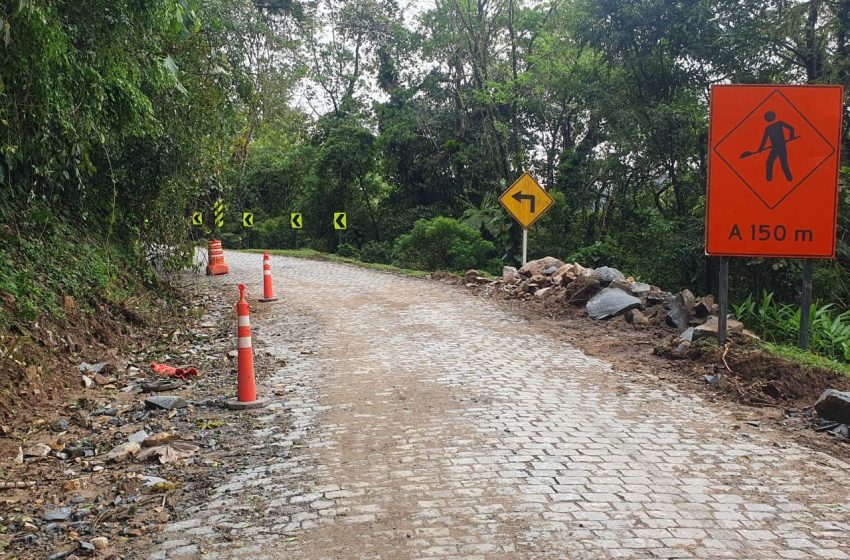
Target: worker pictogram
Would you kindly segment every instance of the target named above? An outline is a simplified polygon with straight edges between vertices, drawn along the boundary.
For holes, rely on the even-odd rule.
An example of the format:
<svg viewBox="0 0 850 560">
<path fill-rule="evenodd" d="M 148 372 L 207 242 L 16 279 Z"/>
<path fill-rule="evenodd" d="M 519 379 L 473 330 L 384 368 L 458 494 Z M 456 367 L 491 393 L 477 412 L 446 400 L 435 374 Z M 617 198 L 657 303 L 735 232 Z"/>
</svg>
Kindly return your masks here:
<svg viewBox="0 0 850 560">
<path fill-rule="evenodd" d="M 840 86 L 811 86 L 719 85 L 712 87 L 706 239 L 706 252 L 711 255 L 810 257 L 829 257 L 834 255 L 838 172 L 843 90 Z"/>
<path fill-rule="evenodd" d="M 249 228 L 254 227 L 254 214 L 250 212 L 243 212 L 243 227 L 247 227 Z"/>
<path fill-rule="evenodd" d="M 792 141 L 801 138 L 795 135 L 795 128 L 782 121 L 776 121 L 776 113 L 772 111 L 765 111 L 764 118 L 767 123 L 771 123 L 766 126 L 759 148 L 754 152 L 747 151 L 743 152 L 740 159 L 755 156 L 769 149 L 769 154 L 766 160 L 765 180 L 769 182 L 773 180 L 773 173 L 777 160 L 787 181 L 792 181 L 793 177 L 789 166 L 787 144 Z M 787 137 L 785 133 L 786 129 L 789 133 Z"/>
<path fill-rule="evenodd" d="M 203 224 L 203 213 L 201 212 L 193 212 L 192 217 L 192 225 L 195 226 L 202 226 Z"/>
<path fill-rule="evenodd" d="M 222 228 L 224 223 L 224 219 L 225 205 L 221 199 L 218 199 L 215 203 L 213 208 L 215 217 L 215 223 L 218 228 Z"/>
<path fill-rule="evenodd" d="M 796 189 L 803 185 L 810 176 L 836 153 L 836 148 L 789 99 L 780 89 L 765 92 L 764 99 L 755 107 L 713 147 L 713 151 L 739 177 L 740 182 L 770 209 L 777 207 Z"/>
<path fill-rule="evenodd" d="M 525 173 L 500 196 L 499 201 L 502 205 L 524 229 L 527 229 L 543 216 L 554 203 L 554 199 L 549 195 L 529 173 Z"/>
<path fill-rule="evenodd" d="M 334 228 L 337 230 L 347 230 L 347 214 L 343 212 L 334 212 Z"/>
<path fill-rule="evenodd" d="M 303 229 L 302 213 L 290 213 L 290 224 L 292 229 Z"/>
</svg>

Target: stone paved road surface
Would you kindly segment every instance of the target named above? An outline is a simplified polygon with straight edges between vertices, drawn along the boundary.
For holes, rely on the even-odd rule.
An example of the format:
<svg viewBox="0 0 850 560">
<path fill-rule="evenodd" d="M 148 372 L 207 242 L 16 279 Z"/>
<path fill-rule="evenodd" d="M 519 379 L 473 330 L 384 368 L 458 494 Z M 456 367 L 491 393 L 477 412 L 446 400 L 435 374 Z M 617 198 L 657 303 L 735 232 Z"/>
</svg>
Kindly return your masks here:
<svg viewBox="0 0 850 560">
<path fill-rule="evenodd" d="M 510 558 L 566 559 L 643 558 L 850 558 L 850 487 L 847 464 L 795 445 L 775 446 L 728 429 L 727 413 L 673 389 L 659 389 L 612 370 L 608 364 L 588 357 L 512 313 L 454 287 L 328 263 L 272 257 L 275 282 L 282 299 L 266 316 L 254 318 L 255 345 L 289 361 L 266 385 L 285 384 L 290 390 L 261 414 L 250 442 L 258 461 L 168 527 L 149 558 L 299 559 Z M 215 282 L 228 287 L 242 280 L 258 294 L 260 255 L 227 254 L 231 274 Z M 294 429 L 282 429 L 284 409 L 294 416 Z"/>
</svg>

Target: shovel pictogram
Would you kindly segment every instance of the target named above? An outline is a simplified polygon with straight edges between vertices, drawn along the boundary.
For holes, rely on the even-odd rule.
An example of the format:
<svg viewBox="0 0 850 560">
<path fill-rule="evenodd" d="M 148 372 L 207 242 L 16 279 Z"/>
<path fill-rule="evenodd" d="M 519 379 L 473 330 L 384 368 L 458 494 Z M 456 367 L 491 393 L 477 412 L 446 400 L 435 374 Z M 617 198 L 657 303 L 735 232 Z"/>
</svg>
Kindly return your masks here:
<svg viewBox="0 0 850 560">
<path fill-rule="evenodd" d="M 771 146 L 767 146 L 759 150 L 753 151 L 745 151 L 741 154 L 740 159 L 744 159 L 760 153 L 762 153 L 771 149 Z M 800 138 L 802 136 L 798 135 L 793 137 L 786 139 L 786 143 Z"/>
</svg>

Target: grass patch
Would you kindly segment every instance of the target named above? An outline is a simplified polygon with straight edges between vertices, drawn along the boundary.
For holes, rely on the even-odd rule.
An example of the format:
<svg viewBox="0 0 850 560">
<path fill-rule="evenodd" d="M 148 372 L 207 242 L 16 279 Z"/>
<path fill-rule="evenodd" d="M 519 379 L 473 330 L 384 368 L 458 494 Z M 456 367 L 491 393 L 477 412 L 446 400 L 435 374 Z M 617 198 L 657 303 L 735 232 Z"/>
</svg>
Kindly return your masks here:
<svg viewBox="0 0 850 560">
<path fill-rule="evenodd" d="M 424 271 L 401 268 L 387 264 L 363 262 L 355 259 L 334 254 L 325 253 L 311 249 L 275 249 L 268 252 L 272 255 L 318 260 L 352 265 L 373 270 L 398 274 L 413 277 L 424 277 L 432 273 Z M 265 250 L 255 249 L 244 249 L 239 252 L 262 254 Z"/>
<path fill-rule="evenodd" d="M 764 342 L 763 346 L 769 353 L 808 367 L 824 369 L 836 372 L 846 376 L 850 377 L 850 365 L 806 351 L 794 346 Z"/>
</svg>

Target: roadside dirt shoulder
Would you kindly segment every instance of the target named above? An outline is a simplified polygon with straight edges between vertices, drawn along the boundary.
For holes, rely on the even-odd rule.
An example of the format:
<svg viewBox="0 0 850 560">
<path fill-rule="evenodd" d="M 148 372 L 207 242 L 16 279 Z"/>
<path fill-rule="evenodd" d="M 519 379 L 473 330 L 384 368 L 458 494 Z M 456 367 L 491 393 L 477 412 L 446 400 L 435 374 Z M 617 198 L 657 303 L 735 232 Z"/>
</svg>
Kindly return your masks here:
<svg viewBox="0 0 850 560">
<path fill-rule="evenodd" d="M 155 324 L 115 332 L 98 345 L 83 347 L 64 356 L 71 370 L 53 397 L 4 426 L 0 464 L 0 558 L 68 560 L 92 556 L 103 558 L 143 557 L 149 541 L 169 522 L 180 518 L 185 505 L 201 502 L 206 495 L 249 461 L 244 434 L 253 429 L 255 412 L 239 413 L 225 409 L 222 402 L 236 393 L 236 360 L 233 352 L 236 328 L 233 294 L 212 284 L 215 280 L 187 272 L 176 281 L 186 303 Z M 153 371 L 151 362 L 198 370 L 198 376 L 186 375 L 186 381 Z M 259 383 L 280 362 L 258 348 L 256 358 Z M 121 322 L 110 322 L 108 327 L 121 329 Z M 254 313 L 262 316 L 262 306 L 255 306 Z M 82 362 L 94 368 L 78 370 Z M 66 337 L 80 337 L 71 331 Z"/>
</svg>

